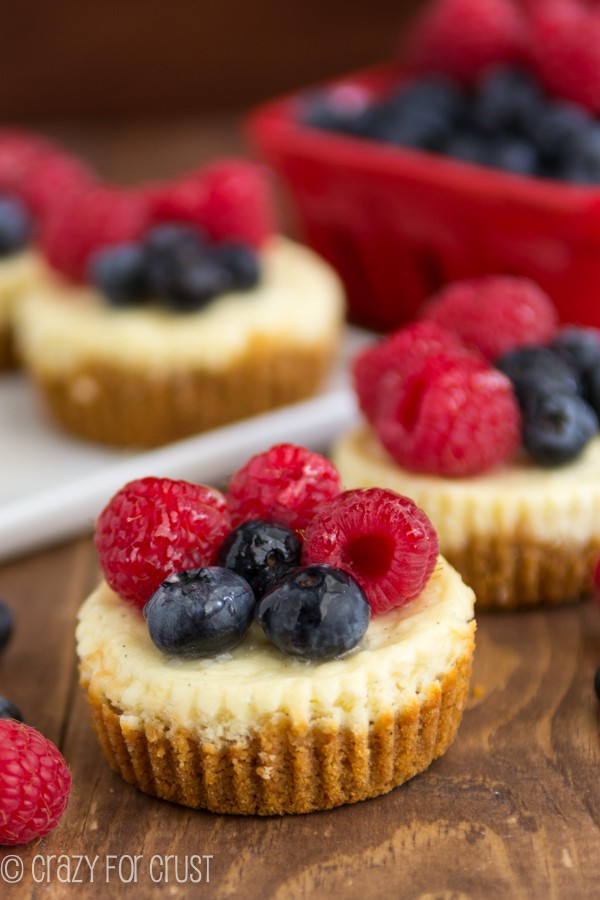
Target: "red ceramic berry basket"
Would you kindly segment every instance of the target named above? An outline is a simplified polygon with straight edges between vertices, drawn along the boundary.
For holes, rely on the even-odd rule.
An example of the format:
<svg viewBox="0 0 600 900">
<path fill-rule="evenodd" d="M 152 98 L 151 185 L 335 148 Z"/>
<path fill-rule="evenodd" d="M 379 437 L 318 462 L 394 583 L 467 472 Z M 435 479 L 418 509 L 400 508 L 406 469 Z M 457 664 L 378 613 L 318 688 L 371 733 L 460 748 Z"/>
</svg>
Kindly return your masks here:
<svg viewBox="0 0 600 900">
<path fill-rule="evenodd" d="M 485 274 L 511 274 L 531 277 L 549 292 L 565 322 L 600 326 L 600 188 L 581 187 L 550 180 L 513 175 L 424 152 L 399 148 L 303 126 L 298 117 L 303 98 L 297 94 L 261 106 L 247 120 L 250 139 L 287 186 L 305 240 L 338 270 L 347 288 L 351 320 L 384 332 L 412 318 L 422 301 L 445 282 Z M 329 84 L 327 88 L 346 86 L 371 92 L 375 96 L 397 82 L 403 70 L 391 63 Z"/>
</svg>

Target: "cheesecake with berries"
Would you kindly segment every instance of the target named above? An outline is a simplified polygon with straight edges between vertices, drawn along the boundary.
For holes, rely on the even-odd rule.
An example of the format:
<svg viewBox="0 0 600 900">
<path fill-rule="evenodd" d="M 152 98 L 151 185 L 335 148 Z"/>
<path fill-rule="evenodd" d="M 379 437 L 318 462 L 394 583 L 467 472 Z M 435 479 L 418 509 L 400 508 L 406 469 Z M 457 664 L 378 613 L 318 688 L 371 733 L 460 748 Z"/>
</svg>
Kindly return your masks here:
<svg viewBox="0 0 600 900">
<path fill-rule="evenodd" d="M 263 170 L 249 162 L 223 160 L 177 182 L 145 190 L 119 190 L 101 185 L 65 204 L 48 226 L 44 248 L 56 275 L 53 283 L 30 295 L 19 316 L 19 341 L 25 362 L 53 419 L 69 431 L 90 440 L 122 446 L 153 447 L 310 397 L 319 389 L 339 347 L 345 304 L 339 280 L 330 267 L 312 252 L 273 232 L 269 189 Z"/>
<path fill-rule="evenodd" d="M 62 202 L 66 194 L 91 178 L 89 170 L 75 158 L 39 135 L 23 131 L 0 130 L 0 370 L 14 367 L 18 361 L 14 337 L 14 321 L 16 310 L 22 296 L 35 286 L 44 282 L 46 271 L 38 248 L 45 221 L 53 206 Z"/>
<path fill-rule="evenodd" d="M 347 487 L 382 486 L 408 495 L 429 514 L 438 532 L 441 551 L 475 591 L 478 608 L 509 609 L 570 602 L 592 593 L 592 568 L 600 553 L 600 438 L 598 434 L 600 407 L 600 331 L 559 325 L 551 301 L 531 282 L 521 279 L 491 277 L 451 284 L 424 308 L 422 320 L 400 329 L 362 353 L 353 364 L 354 383 L 366 422 L 337 441 L 331 453 Z"/>
<path fill-rule="evenodd" d="M 150 794 L 185 805 L 222 813 L 272 815 L 312 812 L 384 794 L 421 772 L 446 751 L 456 735 L 467 697 L 474 645 L 473 592 L 438 553 L 437 536 L 428 518 L 412 501 L 384 489 L 342 492 L 339 475 L 329 461 L 298 446 L 283 444 L 257 455 L 235 474 L 225 495 L 212 488 L 153 478 L 130 483 L 114 496 L 97 520 L 96 543 L 105 580 L 82 605 L 78 615 L 77 640 L 81 681 L 89 702 L 94 728 L 107 761 L 124 779 Z"/>
</svg>

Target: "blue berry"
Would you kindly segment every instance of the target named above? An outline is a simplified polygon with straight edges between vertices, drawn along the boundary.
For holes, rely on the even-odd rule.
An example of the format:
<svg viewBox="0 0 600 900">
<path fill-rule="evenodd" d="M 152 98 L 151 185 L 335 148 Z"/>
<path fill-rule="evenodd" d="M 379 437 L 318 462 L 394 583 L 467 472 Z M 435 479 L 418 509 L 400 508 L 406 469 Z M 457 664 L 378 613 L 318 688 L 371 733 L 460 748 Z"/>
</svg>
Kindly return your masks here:
<svg viewBox="0 0 600 900">
<path fill-rule="evenodd" d="M 464 162 L 479 164 L 486 164 L 488 158 L 489 144 L 485 138 L 478 134 L 468 131 L 457 131 L 449 137 L 443 147 L 444 154 Z"/>
<path fill-rule="evenodd" d="M 511 136 L 498 138 L 490 144 L 490 149 L 486 160 L 486 164 L 499 169 L 521 175 L 529 176 L 535 174 L 538 168 L 538 155 L 534 146 L 528 140 L 518 137 Z"/>
<path fill-rule="evenodd" d="M 158 298 L 169 296 L 174 284 L 182 269 L 189 266 L 205 255 L 205 243 L 203 234 L 192 226 L 170 223 L 154 226 L 146 235 L 144 242 L 144 263 L 149 289 Z"/>
<path fill-rule="evenodd" d="M 541 89 L 526 71 L 510 67 L 498 67 L 484 74 L 477 87 L 471 111 L 471 120 L 480 133 L 487 134 L 506 133 L 522 127 L 540 107 L 542 100 Z"/>
<path fill-rule="evenodd" d="M 553 396 L 540 396 L 535 402 L 530 404 L 524 416 L 523 431 L 523 445 L 534 461 L 541 466 L 556 466 L 567 463 L 576 458 L 598 430 L 598 419 L 589 404 L 577 395 L 558 394 Z"/>
<path fill-rule="evenodd" d="M 302 544 L 295 532 L 288 528 L 274 523 L 260 520 L 250 520 L 241 524 L 226 537 L 219 550 L 216 564 L 233 570 L 247 581 L 251 586 L 257 599 L 261 597 L 279 583 L 292 568 L 299 566 L 301 558 Z"/>
<path fill-rule="evenodd" d="M 16 197 L 1 196 L 0 201 L 0 258 L 8 256 L 26 246 L 32 237 L 33 225 L 32 217 L 23 203 Z"/>
<path fill-rule="evenodd" d="M 600 330 L 575 326 L 567 326 L 560 329 L 550 348 L 583 376 L 589 373 L 592 369 L 600 368 Z"/>
<path fill-rule="evenodd" d="M 580 107 L 573 104 L 557 102 L 546 104 L 531 121 L 531 136 L 540 152 L 547 156 L 558 158 L 567 158 L 584 145 L 587 131 L 591 125 L 591 117 Z"/>
<path fill-rule="evenodd" d="M 165 654 L 186 658 L 198 658 L 217 655 L 233 649 L 242 640 L 251 621 L 255 603 L 254 594 L 249 584 L 232 570 L 214 566 L 176 573 L 166 579 L 145 605 L 144 612 L 152 641 Z"/>
<path fill-rule="evenodd" d="M 205 255 L 182 267 L 175 271 L 170 284 L 163 295 L 163 299 L 171 308 L 181 312 L 193 312 L 201 309 L 218 295 L 233 288 L 233 277 L 221 263 L 211 255 Z"/>
<path fill-rule="evenodd" d="M 255 618 L 264 631 L 268 639 L 282 652 L 305 659 L 316 660 L 332 659 L 354 648 L 366 633 L 370 616 L 370 607 L 362 590 L 348 573 L 329 565 L 313 565 L 293 570 L 285 579 L 262 598 L 256 607 Z"/>
<path fill-rule="evenodd" d="M 137 302 L 147 293 L 148 289 L 145 274 L 145 264 L 143 248 L 134 242 L 98 250 L 91 257 L 88 264 L 88 276 L 90 281 L 98 287 L 114 306 L 127 306 Z"/>
<path fill-rule="evenodd" d="M 549 348 L 538 346 L 525 346 L 509 352 L 495 362 L 495 366 L 501 370 L 511 381 L 516 395 L 522 409 L 525 409 L 540 396 L 560 394 L 565 395 L 575 395 L 579 392 L 580 384 L 576 373 L 572 367 Z"/>
<path fill-rule="evenodd" d="M 14 630 L 14 617 L 12 612 L 5 602 L 0 599 L 0 652 L 3 651 L 9 642 Z"/>
<path fill-rule="evenodd" d="M 217 261 L 231 277 L 233 288 L 237 290 L 251 290 L 259 283 L 261 275 L 260 259 L 258 253 L 251 247 L 243 244 L 233 243 L 223 243 L 215 248 L 214 254 Z"/>
<path fill-rule="evenodd" d="M 21 722 L 24 721 L 22 714 L 18 708 L 9 700 L 5 696 L 0 696 L 0 719 L 14 719 Z"/>
</svg>

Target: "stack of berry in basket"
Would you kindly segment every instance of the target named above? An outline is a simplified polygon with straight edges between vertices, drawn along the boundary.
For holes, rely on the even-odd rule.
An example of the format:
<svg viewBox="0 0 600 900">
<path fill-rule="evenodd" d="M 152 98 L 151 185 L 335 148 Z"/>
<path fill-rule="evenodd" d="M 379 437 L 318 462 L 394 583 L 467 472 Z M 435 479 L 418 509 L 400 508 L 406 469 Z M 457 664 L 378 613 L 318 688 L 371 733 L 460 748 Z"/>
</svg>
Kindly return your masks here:
<svg viewBox="0 0 600 900">
<path fill-rule="evenodd" d="M 342 491 L 339 473 L 327 459 L 302 447 L 283 443 L 253 457 L 231 478 L 227 491 L 161 478 L 146 478 L 128 484 L 112 498 L 97 520 L 96 545 L 106 581 L 81 605 L 77 630 L 81 680 L 89 701 L 94 727 L 107 760 L 124 779 L 151 794 L 187 805 L 225 813 L 272 814 L 309 812 L 384 794 L 421 771 L 450 746 L 460 722 L 467 694 L 474 644 L 473 593 L 438 553 L 438 539 L 429 518 L 410 500 L 386 489 Z"/>
<path fill-rule="evenodd" d="M 450 284 L 424 306 L 421 320 L 399 329 L 355 358 L 353 371 L 358 400 L 367 423 L 339 439 L 331 454 L 348 488 L 376 485 L 410 495 L 430 516 L 438 532 L 441 550 L 475 591 L 479 608 L 510 608 L 571 601 L 593 591 L 592 570 L 600 552 L 600 330 L 561 325 L 550 299 L 531 281 L 507 277 L 487 277 Z"/>
<path fill-rule="evenodd" d="M 95 182 L 54 207 L 42 234 L 42 248 L 55 276 L 27 296 L 18 313 L 18 339 L 24 362 L 53 418 L 64 428 L 84 438 L 118 445 L 155 446 L 311 396 L 318 388 L 337 350 L 344 313 L 343 293 L 335 273 L 312 252 L 274 234 L 269 185 L 263 168 L 243 160 L 224 159 L 165 184 L 126 189 Z"/>
<path fill-rule="evenodd" d="M 412 318 L 425 298 L 448 281 L 504 271 L 530 277 L 551 293 L 563 320 L 600 325 L 595 286 L 600 279 L 599 215 L 600 205 L 600 7 L 577 0 L 433 0 L 409 34 L 400 59 L 268 105 L 255 114 L 249 123 L 256 143 L 290 188 L 307 241 L 337 267 L 348 288 L 350 313 L 355 320 L 385 331 Z"/>
<path fill-rule="evenodd" d="M 62 201 L 66 195 L 91 180 L 91 173 L 79 160 L 49 141 L 35 134 L 13 130 L 0 130 L 0 370 L 13 367 L 17 361 L 14 337 L 14 319 L 21 296 L 45 277 L 39 250 L 40 238 L 47 219 L 57 201 Z"/>
</svg>

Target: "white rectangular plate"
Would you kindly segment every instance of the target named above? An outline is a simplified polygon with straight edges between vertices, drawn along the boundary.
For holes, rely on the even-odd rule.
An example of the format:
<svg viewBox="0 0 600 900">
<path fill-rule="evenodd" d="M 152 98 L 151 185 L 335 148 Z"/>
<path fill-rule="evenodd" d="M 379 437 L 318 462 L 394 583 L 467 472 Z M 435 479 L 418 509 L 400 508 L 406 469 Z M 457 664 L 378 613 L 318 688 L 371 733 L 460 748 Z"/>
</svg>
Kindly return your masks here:
<svg viewBox="0 0 600 900">
<path fill-rule="evenodd" d="M 201 483 L 220 484 L 252 455 L 280 441 L 299 443 L 316 450 L 325 450 L 332 439 L 357 421 L 357 410 L 348 377 L 348 360 L 358 349 L 373 338 L 369 333 L 349 327 L 338 367 L 320 394 L 313 399 L 147 452 L 115 451 L 74 439 L 58 431 L 42 416 L 25 376 L 18 374 L 0 375 L 0 561 L 92 529 L 95 518 L 111 496 L 129 480 L 149 475 L 188 479 Z"/>
</svg>

